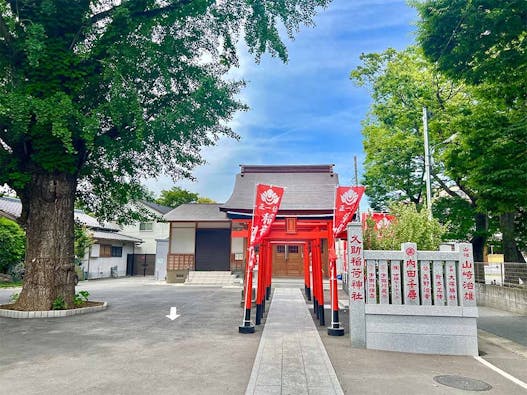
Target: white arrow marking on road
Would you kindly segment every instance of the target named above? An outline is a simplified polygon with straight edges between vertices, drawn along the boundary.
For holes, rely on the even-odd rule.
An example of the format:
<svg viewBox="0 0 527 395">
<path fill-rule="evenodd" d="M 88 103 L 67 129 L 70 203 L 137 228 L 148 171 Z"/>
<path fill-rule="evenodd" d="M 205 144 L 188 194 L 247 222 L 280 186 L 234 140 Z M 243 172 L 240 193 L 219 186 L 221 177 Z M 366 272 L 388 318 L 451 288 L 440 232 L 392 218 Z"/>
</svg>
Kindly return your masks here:
<svg viewBox="0 0 527 395">
<path fill-rule="evenodd" d="M 170 314 L 168 315 L 166 315 L 166 317 L 172 320 L 174 320 L 180 316 L 181 315 L 177 314 L 177 307 L 171 307 L 170 310 Z"/>
</svg>

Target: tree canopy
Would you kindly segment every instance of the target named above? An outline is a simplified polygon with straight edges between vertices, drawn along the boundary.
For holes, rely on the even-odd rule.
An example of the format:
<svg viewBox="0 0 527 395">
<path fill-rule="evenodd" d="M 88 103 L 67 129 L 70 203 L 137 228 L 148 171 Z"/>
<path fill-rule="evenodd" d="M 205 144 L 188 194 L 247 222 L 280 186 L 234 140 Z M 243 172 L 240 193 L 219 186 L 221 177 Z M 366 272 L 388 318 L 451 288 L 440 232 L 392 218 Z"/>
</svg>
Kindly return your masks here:
<svg viewBox="0 0 527 395">
<path fill-rule="evenodd" d="M 524 261 L 515 243 L 520 241 L 515 225 L 527 206 L 526 168 L 527 158 L 526 144 L 527 140 L 527 18 L 527 0 L 486 1 L 482 0 L 461 1 L 439 0 L 413 1 L 421 16 L 418 32 L 418 39 L 427 57 L 438 65 L 439 69 L 453 79 L 474 85 L 478 92 L 478 100 L 470 111 L 469 117 L 459 118 L 458 128 L 462 130 L 468 130 L 460 141 L 461 147 L 453 157 L 468 164 L 466 174 L 467 183 L 480 190 L 481 205 L 500 215 L 500 225 L 502 230 L 505 259 L 509 261 Z"/>
<path fill-rule="evenodd" d="M 214 200 L 206 197 L 201 197 L 197 194 L 176 186 L 168 190 L 162 190 L 159 197 L 154 201 L 158 204 L 174 208 L 182 204 L 189 203 L 214 203 Z"/>
<path fill-rule="evenodd" d="M 230 67 L 237 65 L 236 44 L 242 33 L 249 49 L 257 59 L 266 51 L 286 61 L 287 53 L 277 25 L 282 24 L 290 36 L 303 24 L 310 24 L 318 6 L 325 6 L 330 0 L 292 0 L 287 2 L 238 0 L 222 2 L 208 0 L 134 1 L 41 1 L 1 1 L 0 6 L 0 162 L 0 182 L 12 186 L 22 198 L 33 172 L 67 172 L 79 177 L 78 193 L 91 211 L 105 218 L 113 217 L 117 207 L 143 196 L 140 178 L 166 173 L 175 178 L 191 176 L 191 169 L 201 162 L 200 147 L 214 144 L 219 136 L 236 136 L 226 123 L 236 111 L 247 109 L 235 96 L 244 83 L 223 78 Z"/>
<path fill-rule="evenodd" d="M 366 155 L 364 179 L 374 208 L 385 208 L 392 200 L 407 200 L 420 207 L 423 193 L 424 154 L 420 110 L 426 106 L 430 112 L 429 131 L 432 159 L 432 185 L 436 192 L 441 190 L 448 195 L 436 201 L 435 213 L 448 227 L 447 237 L 472 239 L 476 259 L 482 259 L 484 242 L 488 234 L 488 216 L 499 222 L 506 261 L 523 261 L 515 243 L 521 243 L 524 238 L 518 225 L 527 205 L 527 127 L 526 85 L 527 1 L 502 1 L 413 1 L 421 16 L 418 32 L 419 47 L 412 47 L 399 52 L 390 49 L 380 54 L 368 54 L 361 57 L 363 64 L 351 72 L 356 84 L 370 86 L 373 100 L 369 116 L 364 122 L 363 130 Z"/>
<path fill-rule="evenodd" d="M 386 209 L 392 201 L 409 201 L 418 207 L 423 203 L 424 182 L 424 149 L 422 111 L 425 106 L 432 115 L 429 120 L 430 147 L 433 147 L 435 160 L 432 167 L 432 175 L 435 187 L 446 191 L 453 196 L 458 196 L 452 188 L 465 189 L 461 178 L 449 177 L 442 160 L 442 153 L 451 148 L 445 143 L 455 133 L 450 126 L 451 120 L 464 112 L 471 99 L 470 92 L 461 84 L 457 84 L 444 76 L 425 58 L 418 47 L 411 47 L 403 51 L 389 49 L 382 53 L 361 54 L 362 64 L 351 72 L 351 79 L 360 86 L 365 86 L 370 89 L 373 100 L 368 117 L 363 122 L 364 148 L 366 153 L 364 181 L 368 188 L 368 195 L 374 209 Z"/>
<path fill-rule="evenodd" d="M 366 154 L 364 180 L 368 188 L 368 194 L 375 209 L 386 209 L 393 200 L 411 201 L 419 208 L 423 202 L 424 182 L 424 147 L 422 119 L 422 108 L 426 107 L 430 113 L 429 122 L 429 137 L 432 155 L 432 187 L 436 195 L 446 195 L 435 201 L 439 206 L 434 211 L 449 230 L 445 235 L 458 240 L 467 239 L 473 241 L 475 258 L 482 261 L 484 244 L 488 234 L 488 214 L 496 216 L 521 207 L 525 187 L 525 163 L 517 163 L 514 157 L 520 158 L 526 145 L 514 145 L 522 142 L 511 138 L 508 127 L 517 114 L 504 104 L 502 99 L 489 97 L 487 93 L 482 94 L 481 89 L 447 77 L 431 63 L 417 46 L 398 52 L 390 49 L 380 54 L 368 54 L 361 57 L 363 64 L 351 72 L 352 79 L 360 85 L 366 85 L 371 89 L 373 100 L 369 116 L 363 123 L 364 146 Z"/>
<path fill-rule="evenodd" d="M 527 0 L 502 0 L 498 1 L 478 0 L 427 0 L 412 2 L 419 12 L 421 19 L 418 25 L 418 39 L 428 57 L 438 63 L 439 68 L 455 79 L 462 78 L 473 84 L 485 82 L 499 83 L 506 92 L 502 90 L 501 94 L 507 93 L 515 97 L 520 93 L 524 98 L 527 90 L 527 22 Z"/>
<path fill-rule="evenodd" d="M 240 39 L 244 39 L 249 50 L 257 60 L 266 52 L 285 61 L 288 54 L 279 30 L 291 37 L 303 25 L 311 25 L 318 8 L 327 5 L 331 0 L 231 0 L 227 1 L 205 0 L 84 0 L 80 1 L 24 0 L 1 0 L 0 5 L 0 174 L 0 184 L 7 184 L 16 191 L 22 202 L 21 223 L 27 226 L 26 282 L 17 304 L 21 309 L 46 309 L 59 296 L 70 306 L 74 294 L 73 277 L 73 209 L 75 196 L 83 201 L 86 208 L 102 219 L 128 220 L 134 208 L 128 203 L 148 195 L 140 183 L 143 178 L 168 174 L 174 178 L 191 177 L 192 168 L 203 162 L 199 149 L 213 144 L 222 136 L 237 137 L 227 123 L 236 111 L 248 109 L 236 96 L 244 81 L 233 81 L 225 77 L 230 68 L 238 64 L 236 49 Z"/>
</svg>

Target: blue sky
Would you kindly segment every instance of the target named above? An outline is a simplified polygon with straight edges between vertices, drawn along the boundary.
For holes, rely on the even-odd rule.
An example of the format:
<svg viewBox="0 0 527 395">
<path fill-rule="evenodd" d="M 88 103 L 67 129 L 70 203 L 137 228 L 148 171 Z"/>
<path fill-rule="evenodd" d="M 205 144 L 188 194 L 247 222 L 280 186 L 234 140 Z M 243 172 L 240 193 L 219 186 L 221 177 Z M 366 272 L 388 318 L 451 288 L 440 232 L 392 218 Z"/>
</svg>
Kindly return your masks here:
<svg viewBox="0 0 527 395">
<path fill-rule="evenodd" d="M 360 174 L 364 157 L 360 122 L 365 118 L 371 101 L 367 89 L 355 87 L 349 78 L 350 71 L 359 64 L 360 53 L 380 52 L 390 47 L 402 49 L 413 43 L 416 12 L 406 4 L 405 0 L 334 0 L 328 8 L 320 12 L 315 19 L 316 27 L 304 27 L 293 41 L 286 40 L 289 54 L 288 64 L 266 55 L 259 65 L 242 49 L 240 67 L 232 72 L 233 77 L 246 80 L 248 84 L 241 94 L 241 99 L 250 106 L 250 110 L 236 115 L 231 124 L 233 128 L 242 138 L 238 141 L 222 138 L 216 146 L 203 149 L 203 156 L 208 163 L 195 169 L 196 182 L 181 180 L 176 185 L 223 203 L 230 196 L 240 164 L 334 164 L 341 185 L 353 184 L 353 157 L 357 154 Z M 157 194 L 163 189 L 170 189 L 174 184 L 168 177 L 162 177 L 157 180 L 149 180 L 146 185 Z"/>
</svg>

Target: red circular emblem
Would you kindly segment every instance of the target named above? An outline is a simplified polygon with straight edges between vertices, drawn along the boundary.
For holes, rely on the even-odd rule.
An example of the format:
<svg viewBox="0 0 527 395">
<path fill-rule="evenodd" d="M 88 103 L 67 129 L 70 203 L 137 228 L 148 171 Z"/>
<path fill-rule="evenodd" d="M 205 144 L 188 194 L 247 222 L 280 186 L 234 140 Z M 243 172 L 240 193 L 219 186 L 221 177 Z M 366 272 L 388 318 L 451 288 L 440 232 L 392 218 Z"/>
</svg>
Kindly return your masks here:
<svg viewBox="0 0 527 395">
<path fill-rule="evenodd" d="M 409 247 L 406 249 L 406 253 L 408 256 L 412 256 L 415 255 L 415 251 L 416 252 L 414 248 L 413 247 Z"/>
</svg>

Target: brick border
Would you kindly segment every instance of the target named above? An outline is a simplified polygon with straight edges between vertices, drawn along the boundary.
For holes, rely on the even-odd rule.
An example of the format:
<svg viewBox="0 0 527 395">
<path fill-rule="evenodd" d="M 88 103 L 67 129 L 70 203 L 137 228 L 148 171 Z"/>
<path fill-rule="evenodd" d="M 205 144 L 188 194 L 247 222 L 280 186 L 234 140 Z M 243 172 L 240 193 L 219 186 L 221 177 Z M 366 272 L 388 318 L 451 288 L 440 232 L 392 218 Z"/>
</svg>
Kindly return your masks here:
<svg viewBox="0 0 527 395">
<path fill-rule="evenodd" d="M 59 310 L 37 311 L 20 311 L 4 309 L 0 309 L 0 317 L 20 319 L 45 318 L 54 318 L 70 316 L 90 313 L 100 311 L 106 310 L 108 306 L 108 302 L 104 302 L 102 305 L 98 306 L 87 307 L 67 310 Z"/>
</svg>

